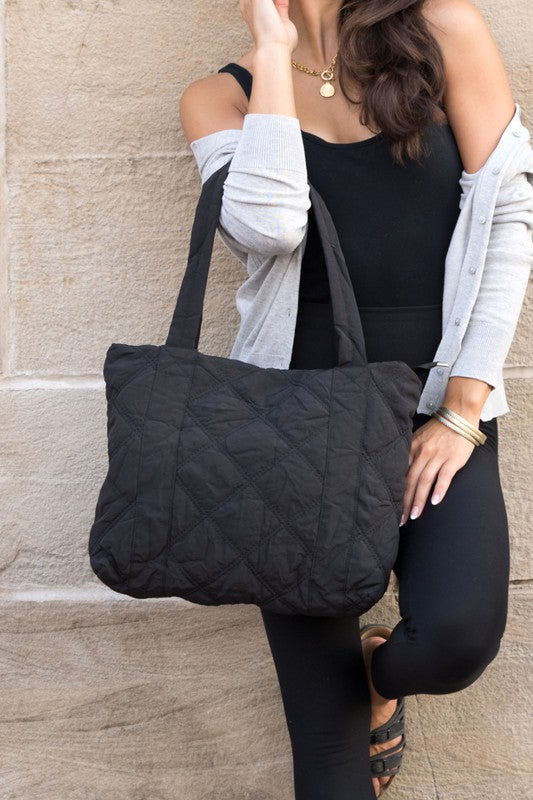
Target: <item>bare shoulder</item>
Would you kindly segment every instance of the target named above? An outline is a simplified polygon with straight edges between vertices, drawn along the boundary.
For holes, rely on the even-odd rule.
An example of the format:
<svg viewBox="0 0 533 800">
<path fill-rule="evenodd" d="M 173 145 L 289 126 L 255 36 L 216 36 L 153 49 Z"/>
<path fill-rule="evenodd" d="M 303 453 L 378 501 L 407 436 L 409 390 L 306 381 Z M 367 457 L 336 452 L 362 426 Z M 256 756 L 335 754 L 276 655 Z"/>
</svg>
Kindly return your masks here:
<svg viewBox="0 0 533 800">
<path fill-rule="evenodd" d="M 442 47 L 446 47 L 447 43 L 452 39 L 459 36 L 465 38 L 473 34 L 479 35 L 483 32 L 487 33 L 488 27 L 480 9 L 469 0 L 426 0 L 422 7 L 422 14 L 429 26 L 432 33 Z"/>
<path fill-rule="evenodd" d="M 240 86 L 233 76 L 228 73 L 217 73 L 197 79 L 187 86 L 181 95 L 179 107 L 181 125 L 186 138 L 189 143 L 202 137 L 221 130 L 230 129 L 242 129 L 246 111 L 247 99 Z"/>
<path fill-rule="evenodd" d="M 443 100 L 447 116 L 457 142 L 465 170 L 475 173 L 486 161 L 513 115 L 515 109 L 512 91 L 500 50 L 482 13 L 470 0 L 427 0 L 423 7 L 423 13 L 429 28 L 440 46 L 445 67 L 446 85 Z"/>
</svg>

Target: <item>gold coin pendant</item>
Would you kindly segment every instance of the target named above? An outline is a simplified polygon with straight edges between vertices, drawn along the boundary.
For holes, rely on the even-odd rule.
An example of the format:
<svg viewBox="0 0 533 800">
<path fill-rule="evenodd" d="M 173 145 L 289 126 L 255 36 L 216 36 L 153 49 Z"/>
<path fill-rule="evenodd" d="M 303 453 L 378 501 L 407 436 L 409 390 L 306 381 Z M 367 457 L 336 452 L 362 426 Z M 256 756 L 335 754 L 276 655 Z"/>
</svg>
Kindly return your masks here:
<svg viewBox="0 0 533 800">
<path fill-rule="evenodd" d="M 320 90 L 320 94 L 324 97 L 330 97 L 334 95 L 335 93 L 335 89 L 333 85 L 328 81 L 321 86 Z"/>
</svg>

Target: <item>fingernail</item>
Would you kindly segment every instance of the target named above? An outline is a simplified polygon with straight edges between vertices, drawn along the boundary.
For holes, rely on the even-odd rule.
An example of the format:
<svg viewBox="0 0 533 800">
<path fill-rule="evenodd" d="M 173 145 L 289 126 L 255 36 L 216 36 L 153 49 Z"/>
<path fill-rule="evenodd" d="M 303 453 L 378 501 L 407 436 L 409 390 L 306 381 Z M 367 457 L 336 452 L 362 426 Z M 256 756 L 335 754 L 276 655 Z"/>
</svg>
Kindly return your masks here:
<svg viewBox="0 0 533 800">
<path fill-rule="evenodd" d="M 401 526 L 405 523 L 406 519 L 406 517 L 405 513 L 402 513 L 401 517 L 400 526 Z"/>
<path fill-rule="evenodd" d="M 414 506 L 411 511 L 410 517 L 411 519 L 415 519 L 418 515 L 419 509 L 417 506 Z"/>
<path fill-rule="evenodd" d="M 436 504 L 440 501 L 440 495 L 438 494 L 434 494 L 431 499 L 431 503 L 435 505 Z"/>
</svg>

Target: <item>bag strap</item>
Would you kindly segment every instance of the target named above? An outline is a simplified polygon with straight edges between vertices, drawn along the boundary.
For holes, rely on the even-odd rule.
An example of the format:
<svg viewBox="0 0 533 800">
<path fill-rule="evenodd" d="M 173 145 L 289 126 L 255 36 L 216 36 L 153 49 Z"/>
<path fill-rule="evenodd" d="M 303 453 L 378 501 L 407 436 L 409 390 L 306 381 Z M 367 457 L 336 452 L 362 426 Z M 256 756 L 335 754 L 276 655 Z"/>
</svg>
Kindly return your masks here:
<svg viewBox="0 0 533 800">
<path fill-rule="evenodd" d="M 223 186 L 229 170 L 231 159 L 204 182 L 197 205 L 191 233 L 188 261 L 179 292 L 166 343 L 171 346 L 193 349 L 198 348 L 203 312 L 204 300 L 215 235 L 219 221 L 223 192 Z M 315 214 L 319 236 L 324 252 L 330 288 L 334 327 L 337 338 L 338 365 L 367 364 L 362 326 L 349 275 L 331 216 L 318 192 L 310 185 L 310 198 Z"/>
<path fill-rule="evenodd" d="M 203 184 L 195 213 L 191 234 L 187 267 L 184 274 L 165 345 L 197 350 L 203 316 L 204 299 L 215 236 L 219 221 L 224 185 L 232 158 L 209 177 Z M 337 364 L 341 366 L 364 365 L 368 364 L 361 320 L 352 284 L 332 217 L 318 191 L 308 182 L 311 203 L 315 216 L 319 238 L 323 249 L 329 282 L 334 328 L 337 339 Z M 412 369 L 428 369 L 444 362 L 427 362 Z"/>
</svg>

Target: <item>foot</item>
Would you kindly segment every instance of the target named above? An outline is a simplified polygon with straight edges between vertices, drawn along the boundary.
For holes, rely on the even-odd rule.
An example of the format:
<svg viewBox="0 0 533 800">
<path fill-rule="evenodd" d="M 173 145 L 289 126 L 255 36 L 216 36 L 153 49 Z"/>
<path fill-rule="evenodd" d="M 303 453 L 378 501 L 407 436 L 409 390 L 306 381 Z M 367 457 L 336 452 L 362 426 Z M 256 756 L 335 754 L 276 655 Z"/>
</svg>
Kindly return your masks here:
<svg viewBox="0 0 533 800">
<path fill-rule="evenodd" d="M 385 698 L 378 693 L 372 682 L 370 670 L 370 661 L 373 650 L 388 640 L 379 636 L 371 636 L 361 642 L 363 650 L 363 655 L 365 663 L 371 699 L 371 719 L 370 728 L 371 730 L 378 726 L 383 724 L 389 720 L 397 707 L 398 700 Z M 401 735 L 389 741 L 378 744 L 370 745 L 370 756 L 380 751 L 401 743 Z M 386 777 L 372 777 L 373 786 L 377 797 L 379 797 L 381 790 L 381 786 L 387 783 L 391 780 L 391 776 Z"/>
</svg>

